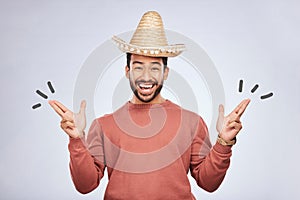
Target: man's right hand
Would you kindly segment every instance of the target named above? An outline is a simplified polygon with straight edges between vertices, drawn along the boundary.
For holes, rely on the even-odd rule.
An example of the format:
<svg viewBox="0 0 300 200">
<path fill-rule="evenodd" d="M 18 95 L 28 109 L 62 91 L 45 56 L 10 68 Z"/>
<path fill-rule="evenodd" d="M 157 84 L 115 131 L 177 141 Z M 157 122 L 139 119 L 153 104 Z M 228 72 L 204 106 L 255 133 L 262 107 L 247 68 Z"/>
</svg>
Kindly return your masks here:
<svg viewBox="0 0 300 200">
<path fill-rule="evenodd" d="M 79 113 L 74 113 L 59 102 L 55 100 L 50 100 L 49 103 L 50 105 L 61 118 L 62 118 L 61 123 L 61 128 L 72 138 L 77 138 L 83 136 L 85 127 L 86 127 L 86 118 L 85 114 L 86 102 L 84 101 L 81 102 L 80 109 Z"/>
</svg>

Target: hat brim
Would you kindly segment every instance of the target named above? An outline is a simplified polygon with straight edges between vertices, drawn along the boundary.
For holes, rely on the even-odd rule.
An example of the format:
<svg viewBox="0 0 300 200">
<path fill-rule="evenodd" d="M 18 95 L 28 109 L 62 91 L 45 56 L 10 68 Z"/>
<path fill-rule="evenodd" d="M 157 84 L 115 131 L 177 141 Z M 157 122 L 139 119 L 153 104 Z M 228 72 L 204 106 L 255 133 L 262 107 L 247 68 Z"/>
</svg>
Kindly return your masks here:
<svg viewBox="0 0 300 200">
<path fill-rule="evenodd" d="M 129 53 L 146 56 L 153 57 L 175 57 L 182 53 L 186 48 L 184 44 L 177 44 L 165 46 L 153 47 L 149 47 L 139 46 L 128 43 L 116 36 L 113 36 L 112 39 L 117 46 L 122 52 Z"/>
</svg>

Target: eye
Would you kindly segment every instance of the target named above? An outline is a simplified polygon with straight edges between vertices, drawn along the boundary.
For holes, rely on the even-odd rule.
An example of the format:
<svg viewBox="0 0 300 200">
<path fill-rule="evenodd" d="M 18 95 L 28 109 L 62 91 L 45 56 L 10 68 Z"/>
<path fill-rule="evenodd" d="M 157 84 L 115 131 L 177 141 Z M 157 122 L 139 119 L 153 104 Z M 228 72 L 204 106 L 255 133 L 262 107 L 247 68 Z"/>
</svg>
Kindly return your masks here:
<svg viewBox="0 0 300 200">
<path fill-rule="evenodd" d="M 151 70 L 152 71 L 156 72 L 161 70 L 160 69 L 159 67 L 152 67 Z"/>
<path fill-rule="evenodd" d="M 134 70 L 139 71 L 141 71 L 143 68 L 140 66 L 136 66 L 135 65 Z"/>
</svg>

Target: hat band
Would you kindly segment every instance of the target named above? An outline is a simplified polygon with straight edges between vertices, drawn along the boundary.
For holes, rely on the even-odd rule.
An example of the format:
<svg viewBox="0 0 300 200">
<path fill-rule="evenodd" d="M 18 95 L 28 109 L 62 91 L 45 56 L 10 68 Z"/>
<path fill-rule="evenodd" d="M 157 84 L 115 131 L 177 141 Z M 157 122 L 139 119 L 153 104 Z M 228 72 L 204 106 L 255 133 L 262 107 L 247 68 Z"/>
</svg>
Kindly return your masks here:
<svg viewBox="0 0 300 200">
<path fill-rule="evenodd" d="M 116 44 L 121 51 L 129 53 L 133 53 L 152 56 L 157 56 L 162 55 L 167 57 L 168 56 L 172 56 L 172 54 L 176 54 L 176 55 L 185 50 L 186 48 L 184 44 L 178 44 L 165 46 L 155 47 L 147 47 L 139 46 L 131 44 L 128 44 L 124 41 L 116 36 L 113 36 L 112 39 Z"/>
</svg>

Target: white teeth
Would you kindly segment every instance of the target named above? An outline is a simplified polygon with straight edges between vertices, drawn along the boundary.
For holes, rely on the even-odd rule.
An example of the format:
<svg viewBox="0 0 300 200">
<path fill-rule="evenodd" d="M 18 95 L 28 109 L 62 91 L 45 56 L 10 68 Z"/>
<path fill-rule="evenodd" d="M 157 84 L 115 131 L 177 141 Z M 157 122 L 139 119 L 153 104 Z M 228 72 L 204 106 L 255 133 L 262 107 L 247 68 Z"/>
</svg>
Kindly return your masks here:
<svg viewBox="0 0 300 200">
<path fill-rule="evenodd" d="M 143 84 L 141 84 L 138 86 L 146 89 L 149 89 L 153 87 L 152 83 L 151 85 L 145 84 L 141 83 Z"/>
</svg>

